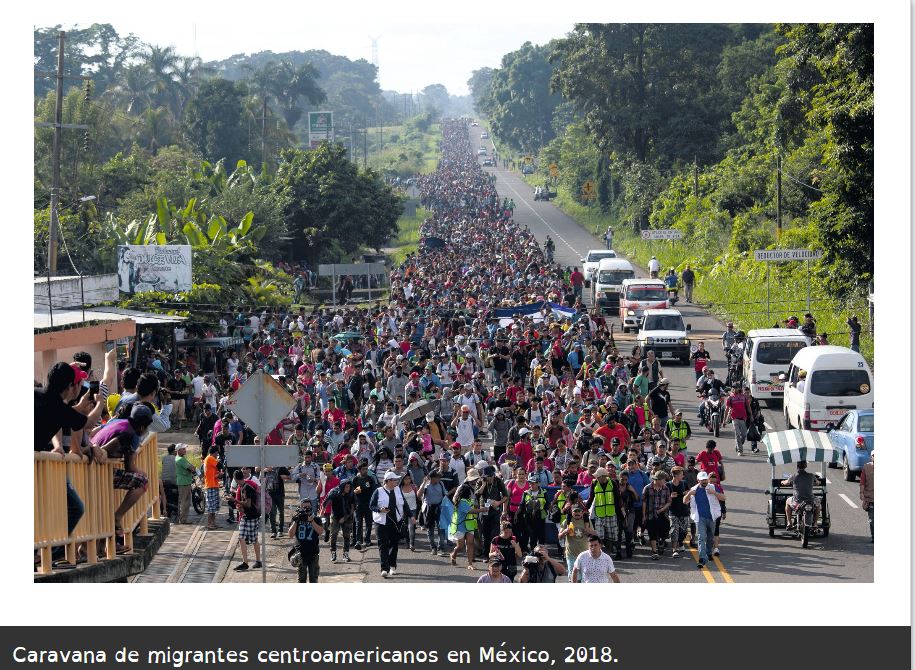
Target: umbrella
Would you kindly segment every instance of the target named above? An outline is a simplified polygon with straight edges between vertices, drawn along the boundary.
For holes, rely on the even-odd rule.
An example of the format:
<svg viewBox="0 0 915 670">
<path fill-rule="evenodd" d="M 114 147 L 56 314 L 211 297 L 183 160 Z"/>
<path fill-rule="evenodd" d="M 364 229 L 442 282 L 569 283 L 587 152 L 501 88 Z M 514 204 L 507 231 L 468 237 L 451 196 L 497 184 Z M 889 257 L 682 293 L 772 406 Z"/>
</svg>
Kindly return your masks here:
<svg viewBox="0 0 915 670">
<path fill-rule="evenodd" d="M 405 423 L 424 416 L 427 412 L 438 412 L 441 402 L 438 400 L 420 400 L 409 405 L 400 415 L 400 419 Z"/>
<path fill-rule="evenodd" d="M 769 464 L 773 466 L 805 460 L 809 462 L 818 462 L 840 464 L 842 459 L 842 453 L 833 446 L 827 434 L 823 432 L 796 430 L 792 430 L 766 433 L 762 440 L 767 449 Z"/>
</svg>

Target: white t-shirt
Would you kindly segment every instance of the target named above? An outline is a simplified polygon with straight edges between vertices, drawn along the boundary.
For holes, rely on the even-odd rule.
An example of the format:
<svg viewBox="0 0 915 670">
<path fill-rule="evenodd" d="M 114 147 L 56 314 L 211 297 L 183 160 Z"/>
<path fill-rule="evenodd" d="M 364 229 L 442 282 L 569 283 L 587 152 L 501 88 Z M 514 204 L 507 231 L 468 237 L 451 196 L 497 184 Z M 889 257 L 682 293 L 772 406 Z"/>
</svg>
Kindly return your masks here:
<svg viewBox="0 0 915 670">
<path fill-rule="evenodd" d="M 574 566 L 578 571 L 580 579 L 582 583 L 609 583 L 609 574 L 615 572 L 615 568 L 612 560 L 610 556 L 603 552 L 596 558 L 591 556 L 590 550 L 587 550 L 578 555 L 575 561 Z"/>
<path fill-rule="evenodd" d="M 459 483 L 462 484 L 466 478 L 466 467 L 465 463 L 461 457 L 456 457 L 452 454 L 450 466 L 455 472 Z"/>
<path fill-rule="evenodd" d="M 201 397 L 202 395 L 205 379 L 203 376 L 197 376 L 192 379 L 192 382 L 194 397 L 197 398 Z"/>
<path fill-rule="evenodd" d="M 230 377 L 236 373 L 238 368 L 239 362 L 238 358 L 229 358 L 226 360 L 227 372 Z"/>
</svg>

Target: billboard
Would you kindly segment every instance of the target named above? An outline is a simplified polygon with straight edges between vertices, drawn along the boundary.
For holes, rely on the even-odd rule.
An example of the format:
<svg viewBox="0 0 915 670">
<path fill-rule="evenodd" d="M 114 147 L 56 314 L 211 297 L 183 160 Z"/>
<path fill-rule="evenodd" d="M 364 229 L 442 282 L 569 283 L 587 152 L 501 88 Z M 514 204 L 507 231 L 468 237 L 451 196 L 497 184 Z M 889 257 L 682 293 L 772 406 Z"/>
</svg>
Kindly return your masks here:
<svg viewBox="0 0 915 670">
<path fill-rule="evenodd" d="M 309 147 L 313 149 L 323 141 L 334 142 L 333 112 L 329 111 L 308 112 Z"/>
<path fill-rule="evenodd" d="M 152 291 L 160 291 L 173 292 L 190 290 L 192 285 L 192 247 L 188 245 L 119 245 L 118 250 L 118 289 L 123 293 L 131 294 Z"/>
</svg>

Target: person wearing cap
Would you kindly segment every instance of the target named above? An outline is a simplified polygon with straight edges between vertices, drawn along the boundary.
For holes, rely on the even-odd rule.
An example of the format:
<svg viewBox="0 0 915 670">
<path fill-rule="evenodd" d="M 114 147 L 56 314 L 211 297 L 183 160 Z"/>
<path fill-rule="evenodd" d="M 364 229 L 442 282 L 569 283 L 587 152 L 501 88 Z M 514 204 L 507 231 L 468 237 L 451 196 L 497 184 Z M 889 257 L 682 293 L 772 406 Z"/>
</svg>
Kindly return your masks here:
<svg viewBox="0 0 915 670">
<path fill-rule="evenodd" d="M 479 422 L 471 410 L 471 406 L 467 404 L 460 405 L 460 411 L 454 417 L 451 423 L 451 427 L 456 429 L 457 433 L 457 442 L 464 448 L 470 448 L 476 435 L 476 432 L 479 428 Z"/>
<path fill-rule="evenodd" d="M 716 490 L 714 486 L 710 486 L 709 473 L 705 471 L 700 471 L 697 476 L 698 482 L 695 486 L 689 489 L 684 497 L 684 502 L 688 502 L 690 506 L 690 518 L 697 528 L 699 557 L 697 568 L 701 569 L 713 560 L 713 544 L 715 521 L 721 517 L 721 504 L 725 499 L 725 495 Z"/>
<path fill-rule="evenodd" d="M 748 423 L 751 413 L 750 402 L 743 393 L 742 386 L 738 383 L 734 388 L 731 395 L 726 399 L 725 404 L 726 409 L 725 416 L 725 423 L 729 420 L 733 422 L 735 434 L 735 443 L 736 451 L 741 457 L 743 454 L 743 446 L 747 436 L 748 428 Z"/>
<path fill-rule="evenodd" d="M 721 340 L 722 351 L 726 355 L 735 342 L 737 333 L 735 329 L 732 321 L 728 321 L 726 325 L 726 329 L 722 335 Z"/>
<path fill-rule="evenodd" d="M 678 409 L 674 413 L 674 417 L 666 422 L 664 433 L 673 454 L 687 451 L 687 440 L 691 435 L 691 429 L 688 423 L 683 418 L 683 411 Z"/>
<path fill-rule="evenodd" d="M 437 417 L 434 412 L 426 412 L 425 419 L 429 432 L 431 442 L 438 451 L 446 446 L 445 439 L 447 435 L 446 428 L 441 419 Z"/>
<path fill-rule="evenodd" d="M 386 579 L 396 574 L 398 548 L 401 531 L 406 518 L 412 511 L 407 507 L 399 485 L 401 477 L 390 471 L 384 475 L 383 485 L 375 490 L 372 495 L 369 506 L 372 512 L 379 544 L 379 551 L 381 567 L 381 576 Z"/>
<path fill-rule="evenodd" d="M 123 406 L 114 419 L 107 422 L 91 439 L 91 444 L 105 452 L 105 458 L 123 458 L 123 468 L 115 468 L 113 474 L 113 487 L 127 492 L 114 514 L 115 529 L 118 536 L 123 536 L 121 521 L 125 513 L 135 505 L 145 492 L 149 482 L 147 474 L 137 468 L 136 453 L 139 448 L 142 437 L 147 433 L 154 419 L 152 411 L 144 404 L 135 403 L 131 406 Z"/>
<path fill-rule="evenodd" d="M 610 415 L 604 425 L 598 427 L 593 434 L 602 440 L 602 447 L 605 452 L 617 456 L 629 445 L 631 438 L 629 431 L 622 424 L 618 422 L 615 416 Z"/>
<path fill-rule="evenodd" d="M 465 481 L 458 488 L 453 497 L 454 508 L 448 532 L 449 539 L 456 544 L 450 555 L 451 565 L 457 565 L 457 555 L 466 548 L 467 562 L 467 570 L 475 570 L 473 563 L 475 559 L 475 533 L 479 526 L 478 519 L 478 514 L 486 510 L 477 506 L 476 500 L 481 474 L 473 467 L 467 474 Z"/>
<path fill-rule="evenodd" d="M 175 481 L 178 492 L 178 524 L 186 524 L 192 497 L 192 486 L 196 472 L 196 468 L 186 459 L 187 445 L 184 443 L 179 443 L 175 445 L 176 456 L 175 461 Z"/>
<path fill-rule="evenodd" d="M 665 377 L 660 379 L 657 386 L 650 391 L 646 399 L 654 416 L 658 418 L 661 424 L 665 424 L 668 418 L 674 411 L 671 404 L 671 396 L 668 390 L 669 386 L 669 380 Z"/>
<path fill-rule="evenodd" d="M 493 436 L 494 445 L 493 452 L 493 457 L 497 460 L 505 453 L 510 431 L 513 425 L 512 421 L 506 416 L 505 410 L 501 407 L 496 407 L 493 419 L 487 424 L 487 432 Z"/>
<path fill-rule="evenodd" d="M 669 479 L 671 474 L 672 468 L 677 465 L 674 458 L 670 455 L 667 443 L 662 440 L 658 440 L 655 445 L 655 454 L 651 460 L 656 463 L 657 468 L 663 470 Z"/>
<path fill-rule="evenodd" d="M 579 498 L 569 506 L 567 513 L 563 515 L 558 534 L 558 538 L 564 542 L 563 550 L 566 560 L 568 573 L 571 578 L 575 561 L 577 556 L 588 549 L 588 538 L 596 533 L 592 525 L 589 516 Z"/>
<path fill-rule="evenodd" d="M 671 505 L 671 492 L 666 485 L 667 474 L 658 466 L 651 475 L 651 483 L 642 490 L 642 513 L 649 539 L 653 560 L 658 560 L 664 549 L 663 544 L 670 533 L 670 524 L 668 516 L 668 511 Z"/>
<path fill-rule="evenodd" d="M 488 562 L 488 571 L 478 578 L 477 583 L 512 583 L 512 579 L 502 572 L 503 565 L 503 561 L 496 557 L 491 557 Z"/>
<path fill-rule="evenodd" d="M 615 555 L 617 560 L 622 557 L 618 543 L 618 527 L 616 505 L 617 486 L 615 482 L 611 480 L 608 469 L 599 467 L 594 470 L 588 497 L 591 509 L 592 520 L 597 534 L 601 539 L 604 547 L 608 554 L 615 548 Z"/>
<path fill-rule="evenodd" d="M 533 447 L 531 441 L 531 432 L 528 427 L 522 426 L 518 431 L 518 440 L 514 446 L 514 451 L 520 465 L 524 468 L 533 457 Z"/>
<path fill-rule="evenodd" d="M 357 474 L 352 478 L 353 490 L 356 498 L 355 523 L 353 549 L 361 550 L 371 546 L 372 520 L 372 512 L 370 508 L 370 502 L 373 494 L 379 485 L 377 479 L 369 470 L 369 462 L 365 459 L 361 459 L 357 466 Z"/>
<path fill-rule="evenodd" d="M 299 500 L 310 500 L 312 503 L 312 507 L 317 515 L 318 509 L 318 493 L 317 489 L 320 478 L 320 470 L 314 461 L 314 450 L 306 448 L 302 458 L 302 462 L 293 469 L 290 474 L 290 478 L 293 482 L 297 482 L 299 487 Z"/>
<path fill-rule="evenodd" d="M 442 481 L 440 471 L 434 470 L 423 478 L 422 482 L 417 492 L 417 498 L 421 503 L 424 523 L 427 533 L 432 555 L 436 556 L 445 550 L 447 538 L 444 530 L 441 525 L 441 509 L 442 503 L 448 493 Z"/>
<path fill-rule="evenodd" d="M 522 549 L 526 551 L 531 547 L 545 542 L 545 533 L 546 511 L 548 507 L 544 488 L 540 485 L 540 478 L 532 472 L 527 478 L 528 487 L 523 493 L 521 501 L 514 518 L 514 526 L 517 532 Z"/>
</svg>

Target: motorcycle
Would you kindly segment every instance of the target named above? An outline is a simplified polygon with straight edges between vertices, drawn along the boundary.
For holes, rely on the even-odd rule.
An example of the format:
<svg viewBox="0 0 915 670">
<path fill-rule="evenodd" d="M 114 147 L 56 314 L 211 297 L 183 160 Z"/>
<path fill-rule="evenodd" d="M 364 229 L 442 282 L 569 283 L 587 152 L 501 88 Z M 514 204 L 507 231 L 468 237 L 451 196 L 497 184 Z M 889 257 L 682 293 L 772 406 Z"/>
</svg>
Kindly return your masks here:
<svg viewBox="0 0 915 670">
<path fill-rule="evenodd" d="M 177 486 L 168 483 L 164 484 L 166 499 L 166 514 L 168 518 L 177 521 L 179 517 L 179 496 Z M 203 488 L 200 476 L 195 476 L 191 488 L 191 505 L 197 514 L 203 514 L 205 507 Z"/>
<path fill-rule="evenodd" d="M 679 299 L 678 294 L 678 288 L 674 287 L 670 287 L 667 289 L 668 301 L 671 307 L 672 307 L 677 303 Z"/>
<path fill-rule="evenodd" d="M 707 429 L 716 437 L 720 437 L 720 430 L 723 418 L 724 402 L 723 398 L 719 394 L 711 395 L 703 394 L 702 396 L 705 400 L 704 405 L 706 424 Z"/>
<path fill-rule="evenodd" d="M 818 527 L 816 523 L 817 515 L 817 507 L 814 501 L 810 500 L 802 500 L 797 510 L 795 510 L 792 516 L 792 522 L 789 530 L 793 532 L 797 538 L 801 539 L 803 549 L 807 548 L 810 536 L 814 535 L 818 535 L 822 533 L 822 529 Z"/>
</svg>

